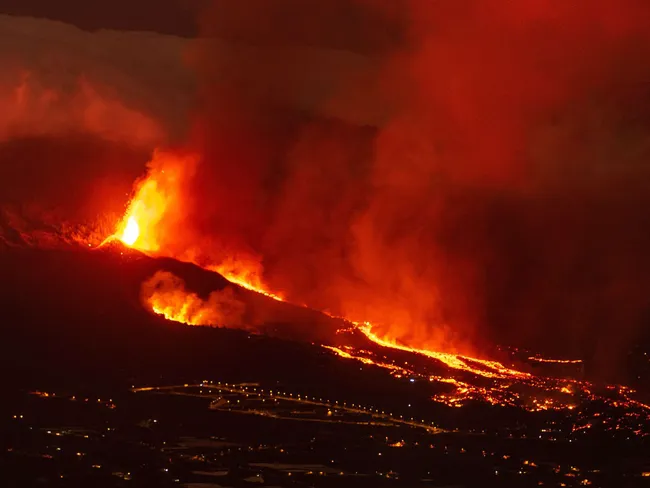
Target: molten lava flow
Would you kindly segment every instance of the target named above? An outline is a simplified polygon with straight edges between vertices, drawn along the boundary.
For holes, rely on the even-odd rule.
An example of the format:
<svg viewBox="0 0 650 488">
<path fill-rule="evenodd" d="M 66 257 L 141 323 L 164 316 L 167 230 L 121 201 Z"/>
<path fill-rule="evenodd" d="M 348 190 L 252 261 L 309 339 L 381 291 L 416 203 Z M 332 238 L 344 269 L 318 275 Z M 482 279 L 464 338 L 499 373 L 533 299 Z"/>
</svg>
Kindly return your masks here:
<svg viewBox="0 0 650 488">
<path fill-rule="evenodd" d="M 116 239 L 127 246 L 152 255 L 171 257 L 183 261 L 191 262 L 208 270 L 217 272 L 233 283 L 283 302 L 282 296 L 269 290 L 264 284 L 261 278 L 262 271 L 258 260 L 241 256 L 237 258 L 221 258 L 217 261 L 196 252 L 196 246 L 179 245 L 178 235 L 185 230 L 184 219 L 187 210 L 181 196 L 186 189 L 184 186 L 192 176 L 198 157 L 191 155 L 180 156 L 169 152 L 156 152 L 148 167 L 148 173 L 136 183 L 134 194 L 114 233 L 109 239 Z"/>
<path fill-rule="evenodd" d="M 271 292 L 261 279 L 262 270 L 259 262 L 242 258 L 237 259 L 229 258 L 215 265 L 204 266 L 207 269 L 219 273 L 231 282 L 236 284 L 244 288 L 264 295 L 279 301 L 285 301 L 284 297 L 279 294 Z"/>
<path fill-rule="evenodd" d="M 614 408 L 622 408 L 626 410 L 625 416 L 621 417 L 623 424 L 629 420 L 644 422 L 649 418 L 650 406 L 632 398 L 636 391 L 623 386 L 609 386 L 604 394 L 593 393 L 594 387 L 589 382 L 549 377 L 540 377 L 517 372 L 517 375 L 492 375 L 480 370 L 472 371 L 457 365 L 453 359 L 447 361 L 441 360 L 444 364 L 456 370 L 458 374 L 450 375 L 431 374 L 426 364 L 420 364 L 400 359 L 398 355 L 391 361 L 387 360 L 387 356 L 378 351 L 359 350 L 349 346 L 340 348 L 328 346 L 322 346 L 341 358 L 354 360 L 386 370 L 396 378 L 408 377 L 412 381 L 425 381 L 438 387 L 430 400 L 452 407 L 460 407 L 471 401 L 480 401 L 499 406 L 519 407 L 532 412 L 552 410 L 574 410 L 579 402 L 591 402 L 602 403 Z M 415 353 L 438 359 L 441 353 L 432 353 L 428 351 L 410 350 Z M 410 349 L 397 346 L 398 350 L 406 351 Z M 460 358 L 474 363 L 476 360 L 468 358 Z M 617 429 L 621 426 L 616 424 L 611 429 Z M 488 361 L 490 365 L 496 364 Z M 385 347 L 391 347 L 390 343 Z"/>
<path fill-rule="evenodd" d="M 534 356 L 528 357 L 528 360 L 535 362 L 541 363 L 564 364 L 580 364 L 584 361 L 580 360 L 560 359 L 544 358 L 538 355 Z"/>
</svg>

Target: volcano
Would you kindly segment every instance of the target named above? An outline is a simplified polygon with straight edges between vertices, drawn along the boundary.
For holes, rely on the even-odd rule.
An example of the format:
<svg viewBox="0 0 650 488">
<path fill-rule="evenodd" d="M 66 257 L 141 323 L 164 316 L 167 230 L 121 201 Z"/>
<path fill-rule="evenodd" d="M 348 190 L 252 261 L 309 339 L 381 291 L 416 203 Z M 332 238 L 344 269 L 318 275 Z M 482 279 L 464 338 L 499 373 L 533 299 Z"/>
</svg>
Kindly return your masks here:
<svg viewBox="0 0 650 488">
<path fill-rule="evenodd" d="M 39 249 L 26 247 L 6 247 L 0 254 L 4 282 L 12 284 L 3 291 L 2 366 L 5 385 L 35 399 L 26 403 L 12 394 L 9 406 L 29 411 L 34 417 L 22 427 L 33 429 L 50 417 L 41 410 L 83 395 L 90 398 L 117 397 L 117 407 L 161 410 L 157 415 L 170 421 L 180 412 L 165 398 L 201 399 L 209 404 L 181 407 L 185 413 L 222 411 L 232 415 L 271 417 L 270 423 L 331 422 L 344 427 L 348 423 L 386 437 L 394 446 L 443 445 L 447 456 L 455 449 L 458 456 L 488 442 L 490 449 L 509 460 L 513 444 L 532 437 L 539 441 L 525 448 L 525 458 L 517 459 L 540 479 L 550 475 L 539 465 L 546 445 L 573 446 L 564 455 L 574 463 L 583 446 L 612 436 L 645 445 L 645 436 L 650 434 L 649 410 L 641 394 L 625 387 L 601 385 L 578 379 L 580 368 L 566 369 L 566 364 L 554 363 L 540 372 L 528 352 L 510 353 L 510 364 L 490 362 L 459 356 L 456 364 L 425 353 L 371 339 L 359 326 L 302 306 L 296 306 L 238 286 L 217 273 L 173 259 L 149 257 L 114 240 L 100 248 Z M 238 326 L 187 326 L 146 309 L 142 283 L 158 273 L 166 273 L 182 280 L 187 291 L 202 299 L 227 288 L 246 309 Z M 283 471 L 278 465 L 259 466 L 251 458 L 246 469 L 272 477 Z M 185 437 L 197 429 L 224 432 L 220 422 L 208 416 L 203 427 L 185 425 Z M 407 468 L 391 454 L 391 464 L 417 473 L 418 483 L 427 483 L 423 465 Z M 135 406 L 149 395 L 160 397 L 157 407 Z M 451 479 L 483 479 L 488 474 L 483 467 L 469 478 L 454 473 Z M 296 439 L 288 440 L 274 434 L 273 445 L 302 445 Z M 574 471 L 577 480 L 593 478 L 593 473 Z M 401 486 L 399 471 L 391 469 L 394 485 Z M 345 469 L 337 468 L 338 477 L 352 469 L 349 458 Z M 246 424 L 232 437 L 239 437 L 252 426 Z M 255 406 L 273 402 L 272 410 Z M 584 470 L 596 461 L 582 461 Z M 503 466 L 502 477 L 514 469 Z M 229 476 L 238 476 L 229 463 Z M 187 452 L 181 440 L 178 452 Z M 296 469 L 292 460 L 287 472 Z"/>
<path fill-rule="evenodd" d="M 212 342 L 182 346 L 170 338 L 213 337 L 217 346 L 220 334 L 300 347 L 317 355 L 335 358 L 340 362 L 360 363 L 395 380 L 410 379 L 426 380 L 432 401 L 450 405 L 474 402 L 521 408 L 529 411 L 574 409 L 580 401 L 605 401 L 591 390 L 599 387 L 581 379 L 585 373 L 581 360 L 552 360 L 524 351 L 499 352 L 503 362 L 417 349 L 381 339 L 373 333 L 370 325 L 354 323 L 302 306 L 298 306 L 232 283 L 218 273 L 169 258 L 153 258 L 113 240 L 99 248 L 38 249 L 21 247 L 6 248 L 1 254 L 4 276 L 13 286 L 3 294 L 3 307 L 9 326 L 5 328 L 8 361 L 13 361 L 26 350 L 36 351 L 23 366 L 48 369 L 60 359 L 73 359 L 72 364 L 84 364 L 84 370 L 116 363 L 119 370 L 126 367 L 122 357 L 129 361 L 154 361 L 159 368 L 171 354 L 190 354 L 196 361 L 170 360 L 170 370 L 198 367 L 197 373 L 213 359 L 221 366 L 223 353 L 209 354 Z M 214 323 L 185 325 L 183 319 L 151 306 L 151 297 L 143 283 L 160 274 L 173 277 L 184 285 L 184 297 L 190 294 L 209 307 L 208 296 L 231 289 L 231 299 L 240 305 L 242 312 L 237 324 Z M 646 408 L 643 403 L 632 398 L 629 389 L 612 386 L 621 397 L 614 396 L 614 402 L 622 402 L 631 408 Z M 302 364 L 302 360 L 289 361 L 285 359 L 260 362 L 275 365 Z M 545 365 L 548 376 L 537 373 L 540 364 Z M 191 364 L 202 358 L 206 361 L 199 366 Z"/>
<path fill-rule="evenodd" d="M 104 17 L 75 6 L 57 17 L 77 24 L 1 16 L 0 29 L 9 40 L 0 125 L 0 311 L 0 366 L 3 394 L 0 404 L 0 486 L 233 488 L 252 487 L 639 486 L 650 477 L 650 347 L 642 341 L 648 307 L 648 148 L 643 80 L 648 79 L 648 8 L 635 0 L 623 0 L 618 8 L 596 0 L 588 11 L 576 5 L 463 2 L 452 7 L 443 2 L 334 0 L 201 0 L 179 9 L 146 1 L 134 11 Z"/>
</svg>

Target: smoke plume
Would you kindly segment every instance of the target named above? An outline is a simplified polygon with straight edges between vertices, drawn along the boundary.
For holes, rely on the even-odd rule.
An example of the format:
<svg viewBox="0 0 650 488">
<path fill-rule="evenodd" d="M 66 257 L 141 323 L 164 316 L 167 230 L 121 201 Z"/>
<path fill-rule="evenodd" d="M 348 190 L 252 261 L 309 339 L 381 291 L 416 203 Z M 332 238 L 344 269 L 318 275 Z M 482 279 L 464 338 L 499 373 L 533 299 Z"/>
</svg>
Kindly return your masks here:
<svg viewBox="0 0 650 488">
<path fill-rule="evenodd" d="M 542 340 L 548 349 L 570 349 L 596 355 L 617 355 L 633 336 L 648 309 L 649 266 L 647 221 L 649 140 L 646 107 L 650 97 L 650 7 L 643 1 L 573 3 L 539 0 L 530 2 L 432 1 L 249 1 L 219 0 L 202 17 L 205 40 L 189 54 L 200 77 L 201 100 L 190 145 L 203 159 L 187 192 L 196 204 L 187 210 L 186 235 L 202 236 L 207 260 L 237 254 L 259 261 L 270 289 L 281 290 L 288 298 L 379 324 L 382 332 L 404 341 L 448 349 L 480 348 L 486 337 L 532 343 Z M 216 49 L 215 37 L 235 45 L 231 51 Z"/>
<path fill-rule="evenodd" d="M 219 291 L 213 291 L 206 300 L 186 289 L 185 282 L 180 278 L 169 272 L 159 271 L 142 284 L 141 292 L 142 300 L 147 307 L 169 319 L 193 325 L 202 325 L 232 327 L 242 327 L 245 310 L 245 304 L 237 299 L 231 287 L 227 287 Z"/>
</svg>

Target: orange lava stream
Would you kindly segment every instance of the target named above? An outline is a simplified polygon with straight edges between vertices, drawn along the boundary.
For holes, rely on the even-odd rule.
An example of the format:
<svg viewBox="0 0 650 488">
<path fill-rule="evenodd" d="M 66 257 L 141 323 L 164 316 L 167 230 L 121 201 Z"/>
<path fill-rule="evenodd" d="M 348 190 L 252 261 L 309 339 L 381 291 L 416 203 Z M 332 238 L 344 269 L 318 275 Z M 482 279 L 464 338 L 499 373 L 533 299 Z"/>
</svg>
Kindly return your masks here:
<svg viewBox="0 0 650 488">
<path fill-rule="evenodd" d="M 355 359 L 365 364 L 376 366 L 396 372 L 400 375 L 407 375 L 411 373 L 404 368 L 388 363 L 375 361 L 369 358 L 358 355 L 355 355 L 355 351 L 351 347 L 346 348 L 347 350 L 337 347 L 324 345 L 323 347 L 346 359 Z"/>
<path fill-rule="evenodd" d="M 451 368 L 466 371 L 481 376 L 492 378 L 503 378 L 507 377 L 520 378 L 526 378 L 531 376 L 531 374 L 507 368 L 499 362 L 466 357 L 461 355 L 431 351 L 424 349 L 418 349 L 400 344 L 393 340 L 381 338 L 372 332 L 372 324 L 367 323 L 365 324 L 356 324 L 359 330 L 370 340 L 381 346 L 419 354 L 439 361 Z M 482 367 L 474 366 L 470 363 L 475 363 Z"/>
<path fill-rule="evenodd" d="M 540 363 L 544 363 L 565 364 L 580 364 L 584 361 L 580 360 L 569 360 L 557 359 L 545 358 L 538 356 L 532 356 L 527 358 L 528 360 Z"/>
<path fill-rule="evenodd" d="M 227 266 L 215 266 L 206 268 L 209 270 L 215 271 L 225 277 L 228 281 L 248 290 L 264 295 L 278 301 L 286 301 L 283 296 L 273 293 L 264 287 L 257 279 L 255 284 L 254 282 L 248 280 L 245 275 L 233 272 Z"/>
<path fill-rule="evenodd" d="M 581 401 L 594 401 L 604 403 L 614 408 L 622 408 L 627 410 L 623 419 L 644 421 L 650 417 L 650 406 L 632 398 L 636 391 L 625 386 L 608 386 L 605 393 L 599 394 L 593 392 L 594 386 L 588 382 L 568 379 L 528 375 L 518 377 L 512 376 L 495 376 L 483 375 L 475 376 L 471 383 L 452 376 L 443 376 L 430 374 L 406 362 L 403 366 L 376 359 L 375 354 L 369 351 L 362 351 L 349 347 L 340 348 L 328 346 L 322 346 L 341 358 L 355 360 L 365 364 L 388 370 L 395 378 L 410 377 L 413 382 L 416 378 L 440 385 L 443 390 L 432 394 L 431 400 L 451 407 L 461 407 L 471 401 L 481 401 L 498 406 L 519 407 L 532 412 L 555 410 L 574 410 Z M 467 372 L 465 368 L 456 368 Z M 443 385 L 449 385 L 450 390 Z"/>
</svg>

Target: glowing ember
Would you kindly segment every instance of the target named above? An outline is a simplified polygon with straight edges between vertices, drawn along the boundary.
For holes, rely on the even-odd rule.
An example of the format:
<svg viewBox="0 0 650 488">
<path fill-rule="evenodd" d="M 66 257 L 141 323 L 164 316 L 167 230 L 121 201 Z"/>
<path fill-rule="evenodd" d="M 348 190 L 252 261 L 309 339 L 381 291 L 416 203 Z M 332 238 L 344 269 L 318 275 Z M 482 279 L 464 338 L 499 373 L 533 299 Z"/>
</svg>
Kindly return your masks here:
<svg viewBox="0 0 650 488">
<path fill-rule="evenodd" d="M 278 294 L 270 292 L 263 283 L 260 277 L 262 271 L 258 263 L 245 261 L 241 259 L 239 260 L 230 259 L 215 265 L 205 266 L 206 269 L 217 272 L 226 278 L 227 280 L 244 288 L 264 295 L 279 301 L 285 301 L 284 297 Z"/>
<path fill-rule="evenodd" d="M 357 324 L 360 331 L 370 340 L 381 346 L 419 354 L 439 361 L 451 368 L 470 372 L 482 376 L 492 378 L 503 378 L 507 377 L 522 378 L 526 378 L 531 376 L 530 374 L 507 368 L 498 362 L 467 357 L 460 355 L 430 351 L 425 349 L 419 349 L 399 344 L 393 340 L 381 338 L 372 332 L 372 324 L 367 323 L 365 324 Z"/>
<path fill-rule="evenodd" d="M 565 364 L 580 364 L 584 361 L 580 360 L 571 360 L 557 359 L 545 358 L 538 356 L 532 356 L 527 358 L 528 360 L 540 363 L 544 363 Z"/>
<path fill-rule="evenodd" d="M 587 382 L 554 378 L 540 377 L 518 373 L 525 376 L 489 376 L 462 368 L 458 368 L 458 373 L 466 377 L 468 373 L 474 377 L 465 381 L 453 376 L 442 376 L 429 373 L 426 365 L 416 365 L 406 361 L 402 364 L 386 362 L 386 357 L 370 351 L 357 350 L 351 347 L 340 348 L 328 346 L 323 346 L 341 358 L 355 360 L 365 364 L 385 369 L 396 378 L 410 378 L 413 382 L 415 378 L 439 385 L 442 391 L 433 395 L 430 400 L 452 407 L 461 407 L 471 401 L 482 401 L 492 405 L 516 407 L 520 407 L 532 412 L 552 410 L 575 410 L 578 399 L 585 401 L 602 402 L 614 408 L 623 408 L 628 410 L 626 417 L 640 420 L 646 418 L 650 407 L 632 398 L 635 391 L 623 386 L 610 386 L 607 394 L 600 395 L 592 393 L 593 385 Z M 415 353 L 423 354 L 416 349 Z"/>
<path fill-rule="evenodd" d="M 377 362 L 367 357 L 361 356 L 350 347 L 346 348 L 347 351 L 341 348 L 336 347 L 332 346 L 321 346 L 346 359 L 356 359 L 368 365 L 372 365 L 391 370 L 396 372 L 402 375 L 408 375 L 409 373 L 406 369 L 384 362 Z"/>
</svg>

